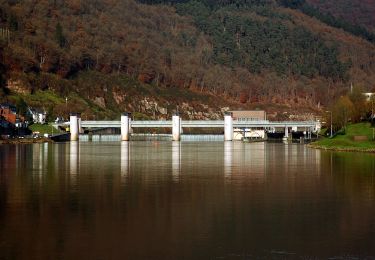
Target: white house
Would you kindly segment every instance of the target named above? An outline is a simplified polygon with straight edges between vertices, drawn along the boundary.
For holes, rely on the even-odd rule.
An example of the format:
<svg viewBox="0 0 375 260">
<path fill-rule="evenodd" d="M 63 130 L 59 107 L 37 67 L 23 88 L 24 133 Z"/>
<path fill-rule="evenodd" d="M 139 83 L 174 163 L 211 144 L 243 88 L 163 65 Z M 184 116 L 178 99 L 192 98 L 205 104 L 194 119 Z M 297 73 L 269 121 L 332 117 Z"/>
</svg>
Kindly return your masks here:
<svg viewBox="0 0 375 260">
<path fill-rule="evenodd" d="M 43 110 L 39 109 L 35 109 L 30 107 L 28 107 L 28 113 L 32 118 L 34 123 L 45 124 L 46 122 L 47 113 Z"/>
</svg>

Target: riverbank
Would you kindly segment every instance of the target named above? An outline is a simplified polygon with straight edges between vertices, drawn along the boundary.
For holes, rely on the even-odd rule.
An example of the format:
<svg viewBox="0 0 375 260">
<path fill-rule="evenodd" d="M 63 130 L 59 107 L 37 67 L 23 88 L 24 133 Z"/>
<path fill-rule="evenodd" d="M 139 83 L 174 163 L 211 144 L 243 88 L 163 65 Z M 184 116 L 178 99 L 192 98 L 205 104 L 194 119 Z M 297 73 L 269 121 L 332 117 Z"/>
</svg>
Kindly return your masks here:
<svg viewBox="0 0 375 260">
<path fill-rule="evenodd" d="M 33 124 L 29 126 L 29 129 L 33 132 L 37 132 L 41 135 L 48 134 L 50 135 L 64 133 L 60 130 L 55 128 L 53 125 L 49 124 Z"/>
<path fill-rule="evenodd" d="M 52 143 L 53 141 L 49 138 L 41 137 L 43 138 L 24 138 L 8 139 L 0 140 L 0 145 L 5 144 L 24 144 L 41 143 Z"/>
<path fill-rule="evenodd" d="M 352 124 L 347 126 L 346 133 L 342 135 L 337 135 L 332 138 L 324 138 L 318 141 L 312 143 L 307 146 L 309 147 L 319 149 L 338 151 L 353 152 L 364 152 L 375 153 L 375 142 L 373 139 L 373 130 L 371 127 L 370 123 L 360 123 L 356 124 Z"/>
</svg>

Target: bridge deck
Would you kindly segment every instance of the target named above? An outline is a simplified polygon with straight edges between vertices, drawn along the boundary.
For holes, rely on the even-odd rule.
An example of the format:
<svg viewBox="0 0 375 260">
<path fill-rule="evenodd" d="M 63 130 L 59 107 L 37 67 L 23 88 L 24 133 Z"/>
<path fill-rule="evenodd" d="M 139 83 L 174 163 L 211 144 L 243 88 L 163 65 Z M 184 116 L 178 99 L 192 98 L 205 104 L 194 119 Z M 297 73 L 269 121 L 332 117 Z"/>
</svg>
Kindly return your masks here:
<svg viewBox="0 0 375 260">
<path fill-rule="evenodd" d="M 300 127 L 313 128 L 316 126 L 316 122 L 312 121 L 285 121 L 281 122 L 269 121 L 245 121 L 233 120 L 233 127 L 236 128 L 273 127 Z M 182 127 L 195 128 L 224 128 L 224 120 L 203 120 L 185 121 L 181 121 Z M 172 128 L 172 121 L 168 120 L 163 121 L 131 121 L 131 127 L 136 128 Z M 121 128 L 121 121 L 82 121 L 81 124 L 83 128 Z M 68 121 L 65 125 L 69 125 Z"/>
</svg>

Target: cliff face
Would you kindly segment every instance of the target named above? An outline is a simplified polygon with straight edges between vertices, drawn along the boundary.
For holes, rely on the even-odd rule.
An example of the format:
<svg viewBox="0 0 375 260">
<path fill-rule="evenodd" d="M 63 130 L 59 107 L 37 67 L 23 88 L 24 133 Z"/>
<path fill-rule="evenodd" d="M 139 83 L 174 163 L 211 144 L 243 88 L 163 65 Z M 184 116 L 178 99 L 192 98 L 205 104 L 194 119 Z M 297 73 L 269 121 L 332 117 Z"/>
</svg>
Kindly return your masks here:
<svg viewBox="0 0 375 260">
<path fill-rule="evenodd" d="M 139 117 L 167 117 L 176 110 L 183 110 L 186 118 L 216 118 L 221 116 L 226 107 L 237 108 L 266 108 L 271 114 L 296 111 L 313 112 L 328 104 L 347 90 L 351 82 L 371 90 L 375 81 L 375 48 L 373 43 L 327 24 L 296 9 L 290 9 L 273 1 L 217 1 L 175 1 L 171 4 L 148 5 L 130 0 L 68 1 L 34 1 L 32 5 L 27 1 L 20 2 L 0 0 L 0 45 L 1 99 L 18 103 L 21 99 L 37 107 L 43 107 L 54 115 L 66 114 L 70 110 L 82 112 L 84 117 L 111 118 L 124 111 L 137 112 Z"/>
</svg>

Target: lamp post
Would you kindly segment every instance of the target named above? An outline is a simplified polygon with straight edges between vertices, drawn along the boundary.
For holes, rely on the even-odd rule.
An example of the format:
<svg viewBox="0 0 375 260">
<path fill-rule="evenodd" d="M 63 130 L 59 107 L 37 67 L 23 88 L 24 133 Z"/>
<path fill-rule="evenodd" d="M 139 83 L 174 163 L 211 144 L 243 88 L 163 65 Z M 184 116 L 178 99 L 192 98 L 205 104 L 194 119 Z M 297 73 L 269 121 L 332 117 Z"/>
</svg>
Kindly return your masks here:
<svg viewBox="0 0 375 260">
<path fill-rule="evenodd" d="M 68 108 L 68 103 L 67 105 L 68 101 L 68 99 L 69 98 L 65 97 L 65 105 L 66 109 L 65 107 L 65 113 L 67 113 L 68 111 L 67 112 Z M 69 110 L 68 116 L 70 113 L 70 112 Z"/>
<path fill-rule="evenodd" d="M 330 113 L 330 136 L 332 139 L 333 134 L 332 125 L 332 111 L 327 111 L 325 112 Z"/>
</svg>

